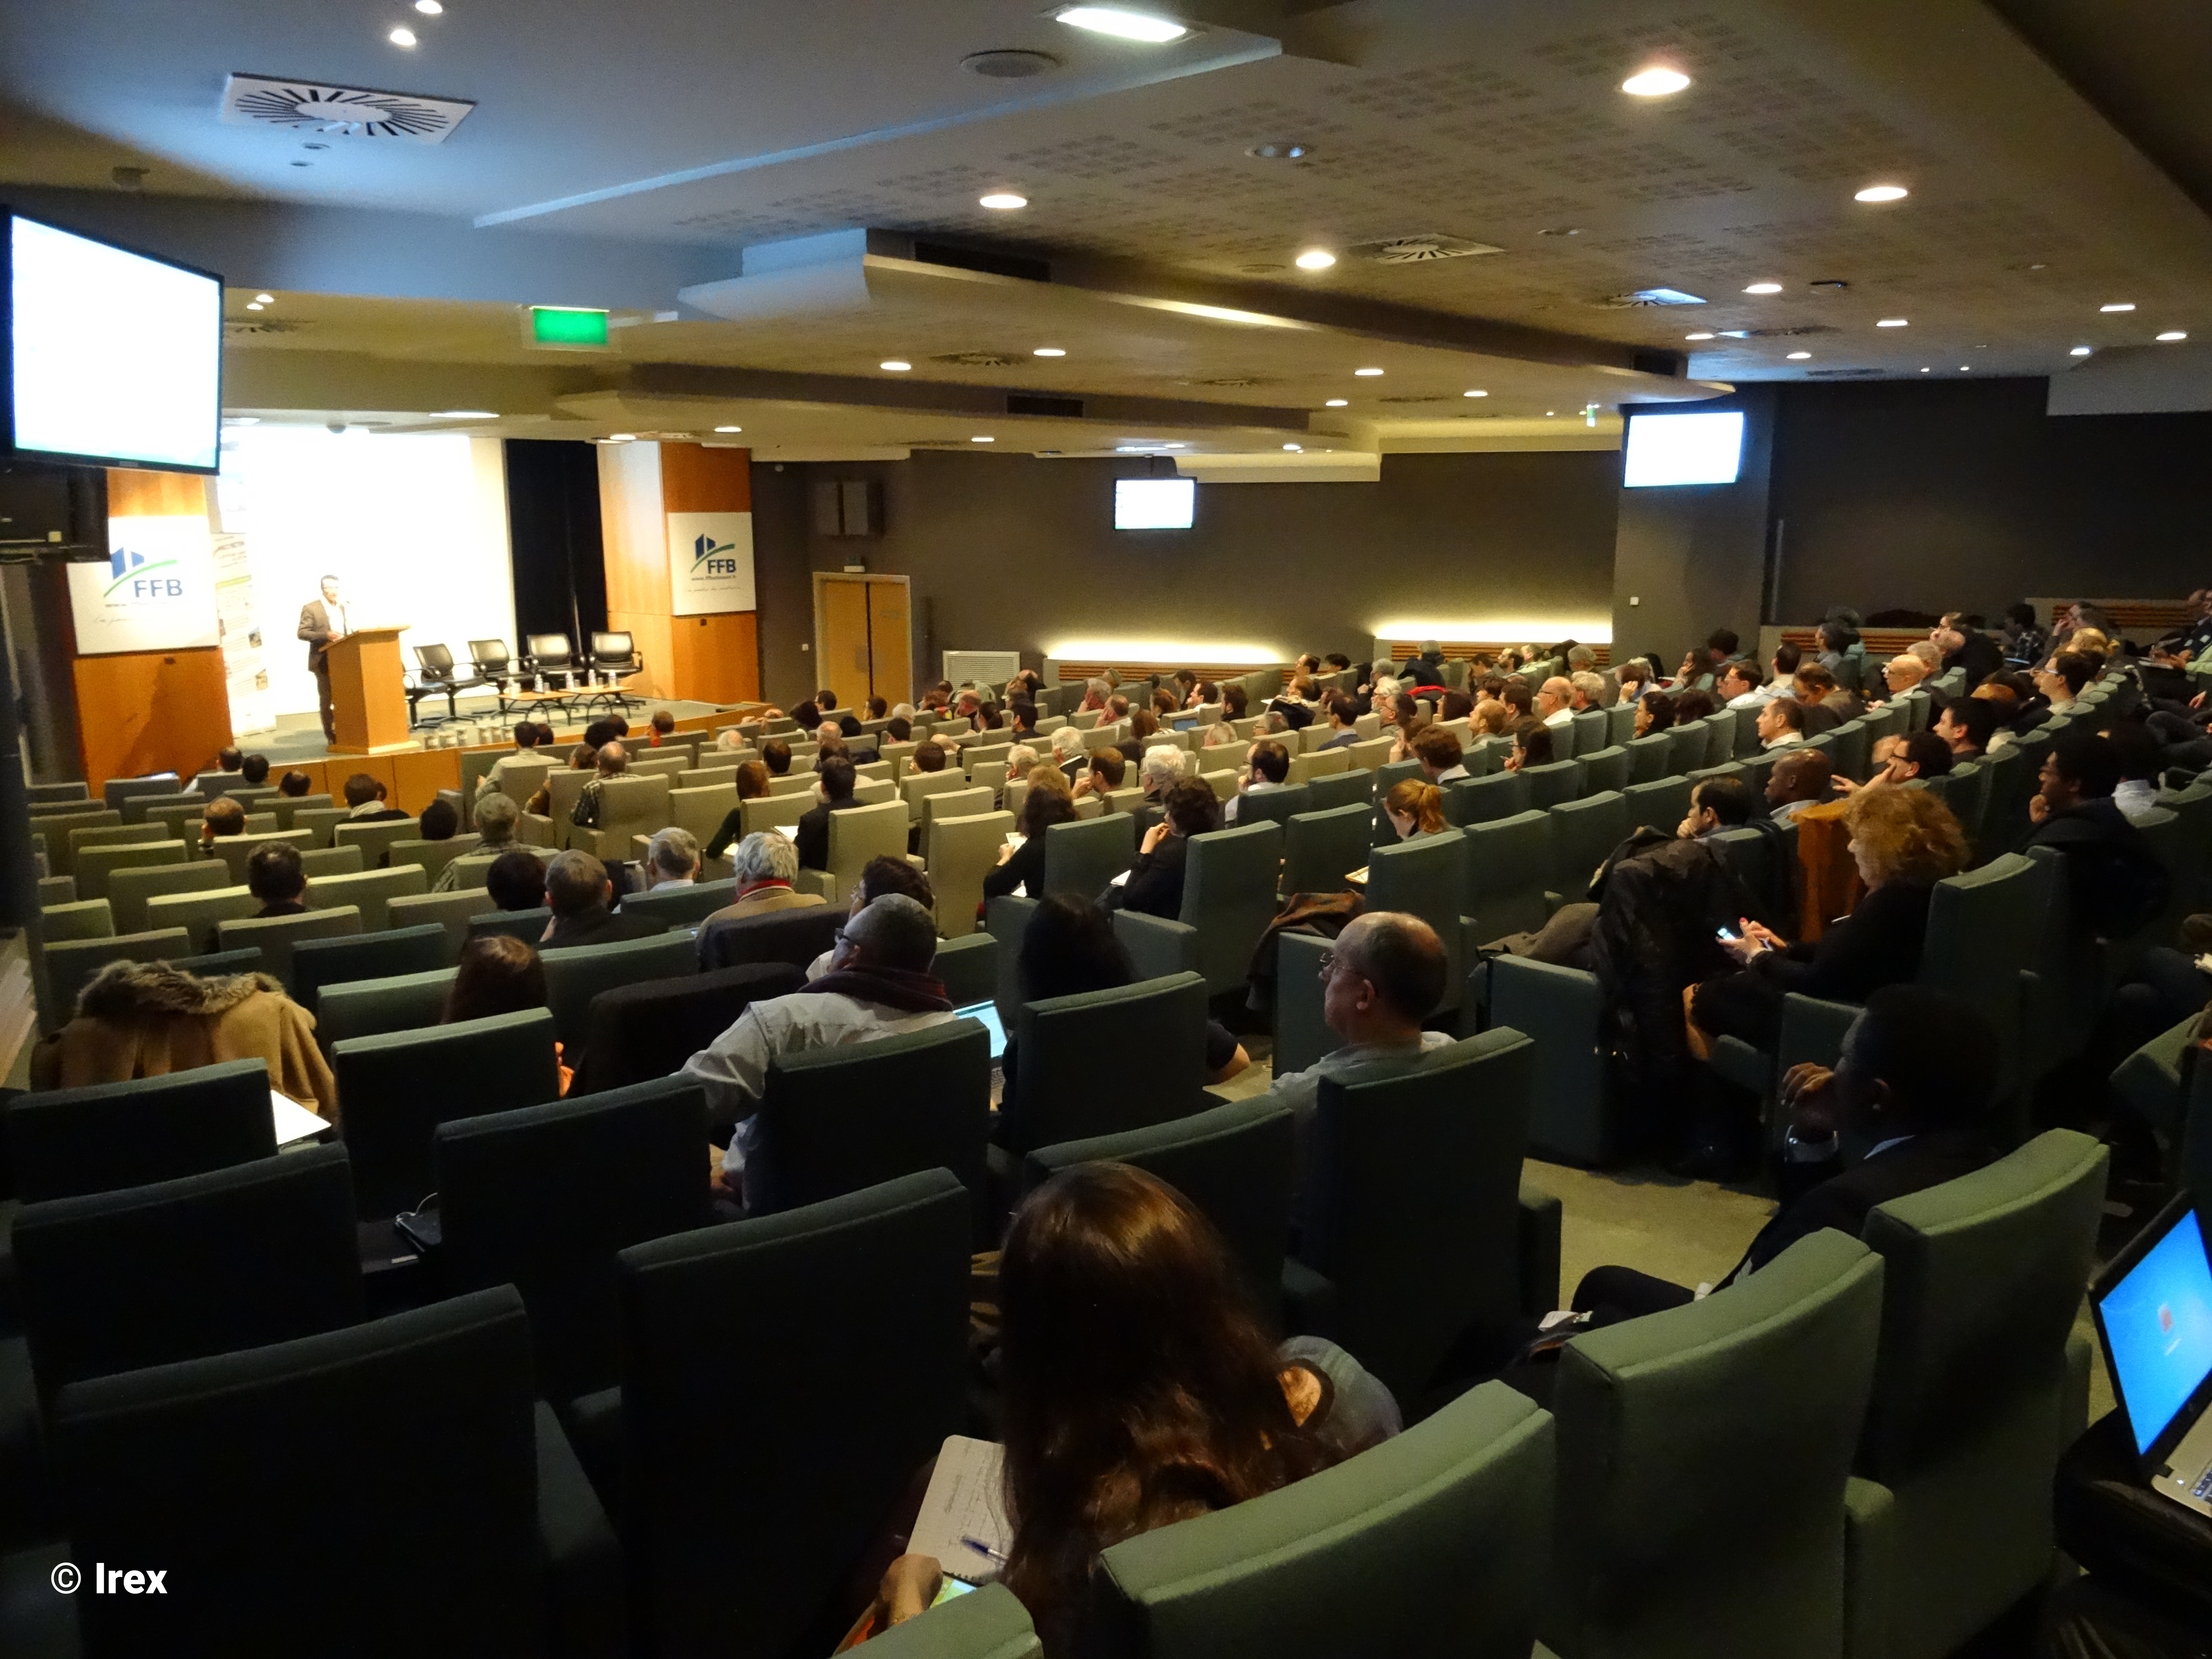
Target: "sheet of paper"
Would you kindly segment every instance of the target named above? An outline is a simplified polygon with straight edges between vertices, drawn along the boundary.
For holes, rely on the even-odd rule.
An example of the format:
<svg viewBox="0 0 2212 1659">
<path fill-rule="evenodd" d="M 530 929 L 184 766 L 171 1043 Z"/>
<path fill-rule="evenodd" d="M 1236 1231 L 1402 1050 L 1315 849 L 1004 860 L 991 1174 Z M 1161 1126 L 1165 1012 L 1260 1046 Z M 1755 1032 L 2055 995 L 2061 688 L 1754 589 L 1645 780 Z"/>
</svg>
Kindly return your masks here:
<svg viewBox="0 0 2212 1659">
<path fill-rule="evenodd" d="M 306 1139 L 333 1127 L 329 1121 L 299 1103 L 271 1089 L 270 1104 L 276 1141 L 279 1147 Z"/>
<path fill-rule="evenodd" d="M 909 1553 L 933 1556 L 947 1574 L 971 1583 L 988 1583 L 996 1578 L 1011 1541 L 1011 1528 L 1006 1518 L 1001 1497 L 1005 1450 L 998 1443 L 952 1435 L 944 1442 L 908 1544 Z"/>
<path fill-rule="evenodd" d="M 1124 870 L 1110 879 L 1109 885 L 1119 887 L 1125 886 L 1128 881 L 1133 872 L 1129 870 Z"/>
</svg>

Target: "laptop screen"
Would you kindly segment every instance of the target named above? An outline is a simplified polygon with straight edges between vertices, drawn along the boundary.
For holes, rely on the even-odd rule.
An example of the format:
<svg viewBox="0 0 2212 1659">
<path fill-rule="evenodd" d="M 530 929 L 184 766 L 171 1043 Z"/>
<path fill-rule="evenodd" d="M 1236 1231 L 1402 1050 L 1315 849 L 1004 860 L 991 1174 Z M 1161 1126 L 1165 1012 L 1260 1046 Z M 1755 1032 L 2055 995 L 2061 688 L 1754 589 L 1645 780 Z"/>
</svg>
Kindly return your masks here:
<svg viewBox="0 0 2212 1659">
<path fill-rule="evenodd" d="M 2118 1395 L 2124 1402 L 2139 1453 L 2147 1452 L 2212 1373 L 2212 1275 L 2197 1212 L 2187 1208 L 2129 1271 L 2099 1297 L 2098 1309 Z"/>
<path fill-rule="evenodd" d="M 986 1000 L 954 1010 L 957 1017 L 973 1018 L 985 1026 L 989 1034 L 990 1058 L 995 1061 L 1002 1058 L 1006 1044 L 1005 1031 L 994 1001 Z"/>
<path fill-rule="evenodd" d="M 1190 731 L 1194 729 L 1201 723 L 1197 717 L 1194 716 L 1189 718 L 1175 720 L 1171 728 L 1179 732 Z"/>
</svg>

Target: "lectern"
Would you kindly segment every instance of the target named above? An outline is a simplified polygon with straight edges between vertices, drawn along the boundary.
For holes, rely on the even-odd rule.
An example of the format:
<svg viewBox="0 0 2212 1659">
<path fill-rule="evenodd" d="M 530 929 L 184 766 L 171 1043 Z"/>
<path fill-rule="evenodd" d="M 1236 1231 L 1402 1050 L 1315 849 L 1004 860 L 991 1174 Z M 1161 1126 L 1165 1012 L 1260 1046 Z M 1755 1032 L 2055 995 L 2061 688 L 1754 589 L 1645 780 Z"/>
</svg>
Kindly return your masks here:
<svg viewBox="0 0 2212 1659">
<path fill-rule="evenodd" d="M 363 755 L 409 745 L 409 726 L 399 640 L 405 625 L 363 628 L 331 642 L 326 658 L 331 681 L 335 739 L 330 747 L 334 754 Z"/>
</svg>

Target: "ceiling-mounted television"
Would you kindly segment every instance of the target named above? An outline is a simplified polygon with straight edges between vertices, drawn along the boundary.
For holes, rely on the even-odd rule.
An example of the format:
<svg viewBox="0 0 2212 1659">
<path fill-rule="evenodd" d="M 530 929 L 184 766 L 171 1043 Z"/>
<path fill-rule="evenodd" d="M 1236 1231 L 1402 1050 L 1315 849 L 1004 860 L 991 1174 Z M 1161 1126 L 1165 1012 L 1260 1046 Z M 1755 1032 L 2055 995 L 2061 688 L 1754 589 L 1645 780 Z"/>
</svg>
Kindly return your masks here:
<svg viewBox="0 0 2212 1659">
<path fill-rule="evenodd" d="M 26 459 L 213 473 L 219 465 L 223 288 L 220 276 L 2 209 L 5 235 L 0 238 L 0 449 Z"/>
<path fill-rule="evenodd" d="M 1194 519 L 1194 480 L 1182 478 L 1122 478 L 1115 480 L 1115 529 L 1123 530 L 1189 529 Z"/>
<path fill-rule="evenodd" d="M 1746 416 L 1739 410 L 1677 414 L 1635 414 L 1628 422 L 1623 479 L 1626 489 L 1735 483 L 1740 473 Z"/>
</svg>

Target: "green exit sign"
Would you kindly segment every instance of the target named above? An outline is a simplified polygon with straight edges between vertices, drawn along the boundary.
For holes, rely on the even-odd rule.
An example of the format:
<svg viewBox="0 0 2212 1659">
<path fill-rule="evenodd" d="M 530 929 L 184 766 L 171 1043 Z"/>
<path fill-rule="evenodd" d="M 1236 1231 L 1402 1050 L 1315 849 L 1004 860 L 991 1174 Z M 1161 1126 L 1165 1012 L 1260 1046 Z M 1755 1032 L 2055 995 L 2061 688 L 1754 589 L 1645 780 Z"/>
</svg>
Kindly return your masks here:
<svg viewBox="0 0 2212 1659">
<path fill-rule="evenodd" d="M 608 343 L 608 313 L 605 310 L 533 306 L 529 310 L 531 338 L 537 345 L 574 349 L 605 348 Z"/>
</svg>

